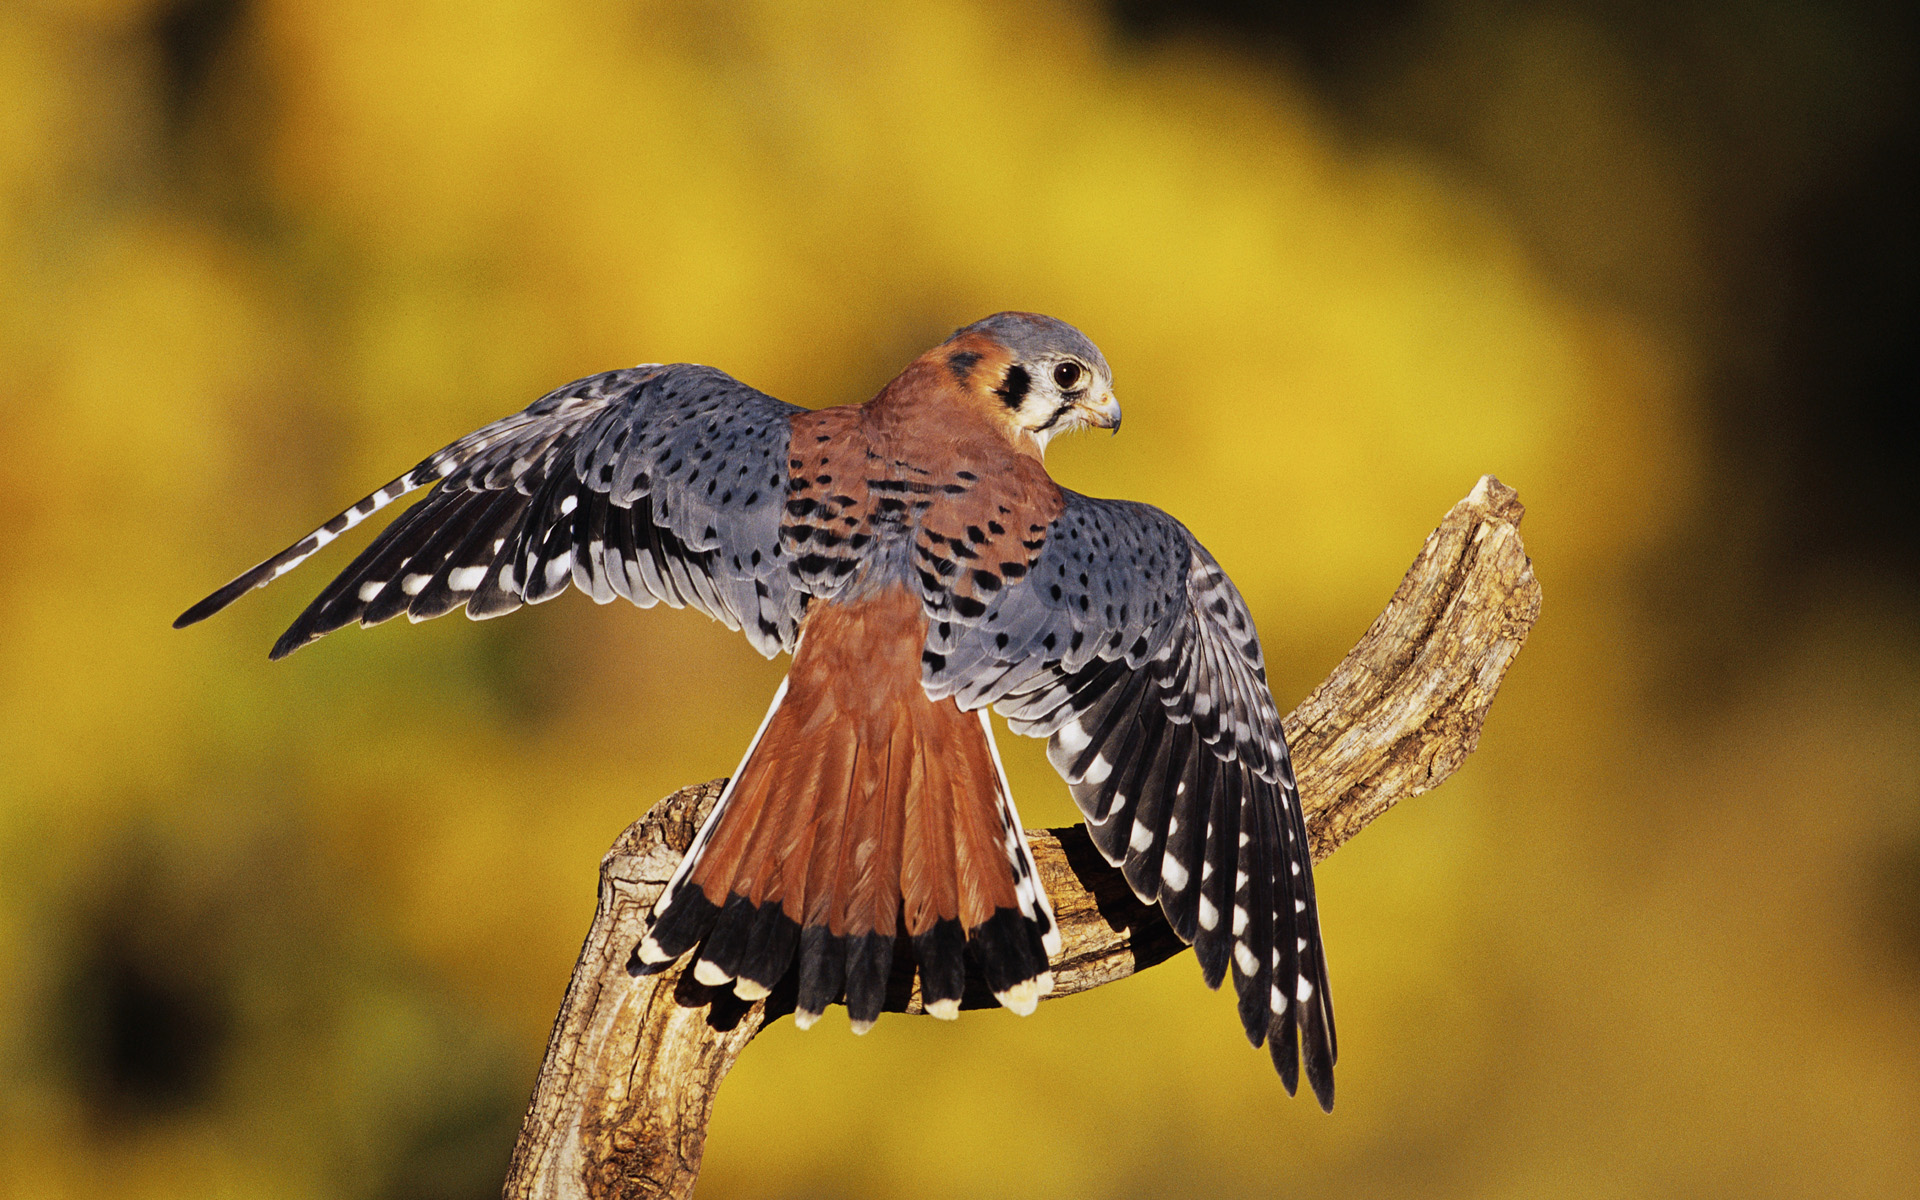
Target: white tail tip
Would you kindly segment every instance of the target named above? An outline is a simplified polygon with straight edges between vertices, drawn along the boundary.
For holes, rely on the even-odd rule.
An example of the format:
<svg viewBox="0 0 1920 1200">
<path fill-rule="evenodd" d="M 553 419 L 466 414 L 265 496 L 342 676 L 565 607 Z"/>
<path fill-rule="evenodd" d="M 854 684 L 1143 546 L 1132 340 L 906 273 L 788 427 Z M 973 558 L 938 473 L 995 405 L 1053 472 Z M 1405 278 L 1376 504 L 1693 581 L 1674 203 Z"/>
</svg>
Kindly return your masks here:
<svg viewBox="0 0 1920 1200">
<path fill-rule="evenodd" d="M 1047 972 L 1033 979 L 1027 980 L 995 995 L 996 1000 L 1010 1010 L 1021 1016 L 1032 1015 L 1041 996 L 1051 992 L 1053 985 L 1051 973 Z"/>
</svg>

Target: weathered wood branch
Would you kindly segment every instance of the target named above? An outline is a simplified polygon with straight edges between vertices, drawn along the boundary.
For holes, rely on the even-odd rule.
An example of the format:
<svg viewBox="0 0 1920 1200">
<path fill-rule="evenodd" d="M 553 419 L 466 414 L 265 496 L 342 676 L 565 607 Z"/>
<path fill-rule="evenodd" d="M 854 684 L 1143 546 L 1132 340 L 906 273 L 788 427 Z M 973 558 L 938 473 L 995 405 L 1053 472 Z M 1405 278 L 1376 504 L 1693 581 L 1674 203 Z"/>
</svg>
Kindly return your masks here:
<svg viewBox="0 0 1920 1200">
<path fill-rule="evenodd" d="M 632 973 L 644 920 L 725 781 L 684 788 L 661 802 L 619 836 L 601 864 L 599 905 L 554 1028 L 503 1191 L 508 1200 L 690 1196 L 701 1163 L 708 1120 L 717 1088 L 735 1059 L 765 1022 L 792 1010 L 791 987 L 751 1004 L 697 983 L 679 967 L 651 977 Z M 1355 648 L 1285 721 L 1317 862 L 1399 801 L 1438 786 L 1471 754 L 1493 697 L 1538 614 L 1541 594 L 1518 534 L 1523 508 L 1513 491 L 1488 475 L 1451 511 L 1427 541 L 1395 595 Z M 1141 904 L 1079 828 L 1027 832 L 1063 935 L 1064 950 L 1053 964 L 1056 998 L 1108 983 L 1159 963 L 1186 948 L 1154 908 Z M 909 954 L 901 953 L 887 1004 L 890 1011 L 920 1012 Z M 992 1004 L 983 991 L 965 1006 Z"/>
</svg>

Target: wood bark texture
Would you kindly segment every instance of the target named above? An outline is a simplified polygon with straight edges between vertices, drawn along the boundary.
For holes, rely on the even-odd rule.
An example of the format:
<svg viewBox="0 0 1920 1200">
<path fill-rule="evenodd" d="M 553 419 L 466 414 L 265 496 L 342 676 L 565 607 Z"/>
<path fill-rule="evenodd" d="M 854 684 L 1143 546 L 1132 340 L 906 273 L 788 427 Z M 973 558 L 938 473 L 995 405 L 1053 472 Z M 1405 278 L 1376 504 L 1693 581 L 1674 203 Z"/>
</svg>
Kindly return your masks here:
<svg viewBox="0 0 1920 1200">
<path fill-rule="evenodd" d="M 649 912 L 726 781 L 681 788 L 621 834 L 601 863 L 598 907 L 553 1030 L 504 1186 L 506 1200 L 689 1197 L 697 1180 L 713 1099 L 730 1066 L 764 1023 L 792 1010 L 792 986 L 751 1004 L 696 983 L 681 964 L 659 975 L 637 976 L 634 954 Z M 1393 597 L 1355 648 L 1284 722 L 1318 862 L 1403 798 L 1436 788 L 1474 751 L 1488 707 L 1539 612 L 1540 592 L 1517 530 L 1524 510 L 1514 491 L 1488 475 L 1435 528 Z M 1053 964 L 1055 999 L 1108 983 L 1161 962 L 1186 948 L 1153 907 L 1142 904 L 1077 827 L 1027 832 L 1065 944 Z M 899 953 L 887 1009 L 921 1013 L 909 953 Z M 965 1008 L 993 1004 L 984 991 L 969 994 Z"/>
</svg>

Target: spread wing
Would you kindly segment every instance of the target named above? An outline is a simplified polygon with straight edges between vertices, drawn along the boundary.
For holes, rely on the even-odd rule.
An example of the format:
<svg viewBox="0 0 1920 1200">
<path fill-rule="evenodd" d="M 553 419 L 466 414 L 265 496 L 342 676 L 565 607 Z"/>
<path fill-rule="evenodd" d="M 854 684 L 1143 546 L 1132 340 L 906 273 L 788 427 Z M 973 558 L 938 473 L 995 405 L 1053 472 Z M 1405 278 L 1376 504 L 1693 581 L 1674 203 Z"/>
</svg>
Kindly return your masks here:
<svg viewBox="0 0 1920 1200">
<path fill-rule="evenodd" d="M 932 621 L 922 680 L 931 697 L 953 696 L 965 709 L 994 704 L 1016 733 L 1049 737 L 1048 758 L 1068 783 L 1096 845 L 1146 903 L 1158 902 L 1176 933 L 1193 944 L 1210 987 L 1232 970 L 1244 1028 L 1255 1046 L 1265 1040 L 1289 1093 L 1296 1089 L 1301 1058 L 1322 1107 L 1331 1107 L 1335 1035 L 1313 889 L 1309 846 L 1298 792 L 1252 621 L 1243 599 L 1214 560 L 1175 519 L 1149 505 L 1093 499 L 1069 492 L 1039 545 L 1026 533 L 1028 554 L 985 587 L 944 587 L 939 571 L 922 573 Z"/>
<path fill-rule="evenodd" d="M 620 596 L 640 605 L 691 606 L 739 630 L 767 657 L 792 648 L 806 599 L 791 579 L 779 540 L 791 419 L 801 411 L 706 366 L 642 366 L 588 377 L 553 391 L 524 410 L 461 438 L 183 613 L 174 627 L 196 623 L 291 569 L 376 511 L 415 489 L 438 483 L 425 499 L 394 521 L 297 619 L 270 652 L 275 659 L 353 621 L 370 626 L 404 613 L 418 622 L 464 606 L 472 618 L 490 617 L 558 595 L 573 583 L 602 604 Z"/>
</svg>

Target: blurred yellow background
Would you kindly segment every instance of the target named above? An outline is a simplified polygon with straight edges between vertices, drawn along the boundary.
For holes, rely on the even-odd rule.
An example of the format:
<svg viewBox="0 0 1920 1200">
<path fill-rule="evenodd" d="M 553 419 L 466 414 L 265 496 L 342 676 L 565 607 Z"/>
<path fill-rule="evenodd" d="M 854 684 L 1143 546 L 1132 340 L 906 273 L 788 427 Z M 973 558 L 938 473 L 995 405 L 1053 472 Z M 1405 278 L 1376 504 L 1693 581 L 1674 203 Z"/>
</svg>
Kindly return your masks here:
<svg viewBox="0 0 1920 1200">
<path fill-rule="evenodd" d="M 494 1195 L 613 837 L 659 795 L 731 770 L 783 668 L 697 615 L 565 599 L 503 620 L 347 631 L 274 666 L 265 649 L 351 551 L 340 548 L 190 633 L 167 628 L 183 607 L 447 441 L 574 377 L 639 361 L 701 360 L 809 407 L 860 400 L 951 328 L 1005 307 L 1048 311 L 1086 330 L 1116 369 L 1125 434 L 1058 444 L 1050 466 L 1068 487 L 1155 502 L 1187 521 L 1255 608 L 1282 708 L 1295 704 L 1365 628 L 1442 512 L 1488 471 L 1519 489 L 1546 609 L 1464 771 L 1369 829 L 1318 874 L 1344 1053 L 1335 1115 L 1290 1099 L 1189 961 L 1016 1017 L 770 1029 L 720 1093 L 703 1196 L 1885 1197 L 1920 1194 L 1920 669 L 1913 447 L 1885 419 L 1912 402 L 1914 28 L 1897 5 L 1371 2 L 1333 12 L 1219 0 L 914 4 L 434 0 L 9 0 L 0 15 L 0 1197 L 446 1197 Z M 1037 744 L 1005 742 L 1028 825 L 1075 819 Z"/>
</svg>

